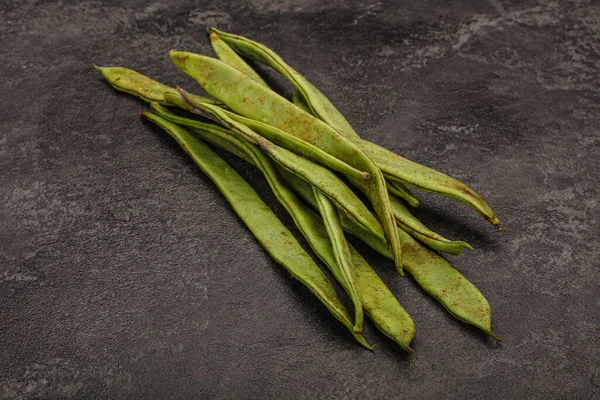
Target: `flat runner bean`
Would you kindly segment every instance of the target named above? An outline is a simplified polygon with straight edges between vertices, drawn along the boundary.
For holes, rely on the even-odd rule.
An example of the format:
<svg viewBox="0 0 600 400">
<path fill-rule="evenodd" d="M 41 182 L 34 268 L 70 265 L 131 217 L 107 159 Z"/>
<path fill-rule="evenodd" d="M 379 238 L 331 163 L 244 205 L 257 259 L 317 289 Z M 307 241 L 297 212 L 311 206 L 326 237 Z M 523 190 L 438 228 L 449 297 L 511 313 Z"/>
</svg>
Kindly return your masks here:
<svg viewBox="0 0 600 400">
<path fill-rule="evenodd" d="M 405 269 L 425 291 L 438 300 L 453 316 L 462 321 L 477 327 L 496 340 L 501 340 L 491 331 L 491 314 L 489 304 L 479 290 L 442 257 L 424 247 L 404 231 L 399 232 L 403 249 L 403 260 Z M 342 214 L 341 219 L 342 227 L 348 232 L 360 239 L 376 251 L 391 260 L 392 256 L 388 248 L 381 238 L 377 237 L 351 221 Z M 284 170 L 280 170 L 282 176 L 288 183 L 302 198 L 306 202 L 314 208 L 318 207 L 311 186 Z M 355 266 L 359 265 L 355 260 Z M 363 289 L 363 293 L 368 293 Z"/>
<path fill-rule="evenodd" d="M 324 122 L 303 111 L 281 96 L 222 61 L 191 53 L 172 51 L 170 53 L 172 60 L 177 67 L 200 83 L 208 93 L 220 100 L 238 114 L 269 124 L 300 138 L 318 147 L 359 170 L 368 172 L 372 177 L 364 182 L 365 193 L 371 202 L 379 219 L 392 252 L 397 269 L 402 274 L 401 248 L 388 194 L 382 173 L 364 153 Z"/>
<path fill-rule="evenodd" d="M 463 202 L 469 205 L 500 230 L 500 222 L 486 202 L 470 188 L 464 184 L 444 174 L 404 158 L 388 150 L 360 138 L 342 115 L 323 94 L 311 84 L 300 74 L 292 68 L 276 53 L 264 45 L 244 37 L 220 31 L 210 27 L 209 31 L 218 35 L 222 40 L 227 42 L 233 50 L 252 60 L 269 66 L 276 70 L 292 83 L 296 90 L 296 97 L 303 97 L 304 102 L 314 115 L 327 123 L 362 149 L 377 165 L 387 177 L 392 177 L 396 182 L 412 185 L 424 191 L 431 192 L 447 196 Z"/>
<path fill-rule="evenodd" d="M 347 186 L 343 181 L 330 171 L 282 147 L 277 146 L 261 136 L 245 125 L 241 124 L 229 117 L 227 113 L 219 107 L 206 103 L 196 102 L 189 98 L 184 90 L 179 89 L 182 96 L 194 109 L 204 114 L 209 114 L 208 117 L 216 120 L 241 138 L 258 146 L 273 159 L 285 168 L 317 187 L 340 207 L 344 209 L 354 220 L 374 232 L 383 236 L 383 231 L 378 220 L 351 190 Z M 193 120 L 180 119 L 181 123 L 188 123 L 193 124 Z"/>
<path fill-rule="evenodd" d="M 251 186 L 203 142 L 180 126 L 173 124 L 150 112 L 143 112 L 142 116 L 158 125 L 173 137 L 215 184 L 247 227 L 276 261 L 287 269 L 292 275 L 306 286 L 329 310 L 332 314 L 350 330 L 357 341 L 367 348 L 373 349 L 360 334 L 353 331 L 353 325 L 346 310 L 339 300 L 331 283 L 311 258 L 303 249 L 291 233 L 260 198 Z"/>
<path fill-rule="evenodd" d="M 323 220 L 301 202 L 285 184 L 281 179 L 280 173 L 286 173 L 294 175 L 279 167 L 258 150 L 255 146 L 228 133 L 226 129 L 218 127 L 220 129 L 197 129 L 198 134 L 207 140 L 227 150 L 256 166 L 262 171 L 278 199 L 291 215 L 295 223 L 319 258 L 328 266 L 336 278 L 348 292 L 346 282 L 336 261 L 336 257 Z M 365 293 L 361 298 L 364 309 L 375 324 L 380 330 L 407 351 L 413 352 L 410 345 L 415 333 L 414 321 L 396 299 L 376 273 L 351 245 L 350 250 L 358 285 L 359 291 Z M 153 103 L 151 108 L 159 110 L 165 115 L 170 114 L 168 110 Z"/>
</svg>

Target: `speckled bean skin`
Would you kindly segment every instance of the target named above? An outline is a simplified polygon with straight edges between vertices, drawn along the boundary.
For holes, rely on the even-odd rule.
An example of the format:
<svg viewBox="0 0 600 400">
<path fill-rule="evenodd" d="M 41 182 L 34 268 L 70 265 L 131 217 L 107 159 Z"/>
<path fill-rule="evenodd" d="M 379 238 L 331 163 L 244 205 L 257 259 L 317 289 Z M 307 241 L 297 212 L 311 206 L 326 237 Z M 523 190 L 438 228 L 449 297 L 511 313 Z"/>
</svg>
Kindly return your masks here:
<svg viewBox="0 0 600 400">
<path fill-rule="evenodd" d="M 364 182 L 365 193 L 371 202 L 380 221 L 391 249 L 397 269 L 402 274 L 401 249 L 398 240 L 397 229 L 393 215 L 383 175 L 367 155 L 324 122 L 304 112 L 289 101 L 236 69 L 221 61 L 196 54 L 171 50 L 170 54 L 172 61 L 177 67 L 200 83 L 207 92 L 229 106 L 234 111 L 244 116 L 267 123 L 298 137 L 316 146 L 359 170 L 368 172 L 372 177 Z"/>
<path fill-rule="evenodd" d="M 309 289 L 329 310 L 339 321 L 350 328 L 357 341 L 366 347 L 370 347 L 359 333 L 354 332 L 348 313 L 339 300 L 331 283 L 311 258 L 302 248 L 293 235 L 281 222 L 246 181 L 233 170 L 229 165 L 198 138 L 181 127 L 168 121 L 153 113 L 145 112 L 141 116 L 160 126 L 175 139 L 194 161 L 212 180 L 247 227 L 273 258 Z"/>
</svg>

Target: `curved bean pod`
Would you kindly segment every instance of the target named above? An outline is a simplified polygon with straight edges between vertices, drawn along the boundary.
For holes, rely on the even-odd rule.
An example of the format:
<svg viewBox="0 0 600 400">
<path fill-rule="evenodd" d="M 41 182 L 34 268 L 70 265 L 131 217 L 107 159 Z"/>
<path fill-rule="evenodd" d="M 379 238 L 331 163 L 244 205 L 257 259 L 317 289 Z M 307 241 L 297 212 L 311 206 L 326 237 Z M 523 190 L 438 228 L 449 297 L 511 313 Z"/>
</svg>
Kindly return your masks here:
<svg viewBox="0 0 600 400">
<path fill-rule="evenodd" d="M 444 259 L 435 253 L 423 247 L 409 235 L 401 231 L 399 233 L 405 256 L 404 261 L 406 269 L 422 288 L 436 299 L 456 318 L 480 329 L 494 339 L 500 341 L 499 337 L 494 334 L 491 328 L 491 310 L 488 302 L 480 291 L 458 271 L 454 268 Z"/>
<path fill-rule="evenodd" d="M 262 171 L 276 196 L 281 203 L 287 210 L 317 256 L 326 264 L 343 287 L 348 291 L 347 283 L 337 262 L 335 253 L 322 219 L 300 201 L 281 179 L 281 173 L 289 174 L 299 181 L 304 182 L 312 193 L 311 185 L 280 167 L 271 161 L 254 146 L 227 133 L 226 129 L 208 130 L 199 129 L 198 134 L 209 141 L 229 151 L 256 166 Z M 361 292 L 362 306 L 379 330 L 409 352 L 413 352 L 410 345 L 415 333 L 415 326 L 411 317 L 399 303 L 377 274 L 352 246 L 349 247 L 359 292 Z M 153 103 L 153 107 L 159 107 L 164 111 L 165 109 Z"/>
<path fill-rule="evenodd" d="M 246 126 L 270 141 L 299 155 L 330 168 L 354 179 L 361 180 L 370 178 L 370 174 L 364 171 L 360 171 L 317 147 L 295 136 L 289 134 L 275 127 L 240 115 L 226 110 L 222 110 L 228 117 L 235 121 Z"/>
<path fill-rule="evenodd" d="M 420 204 L 417 198 L 414 197 L 410 191 L 404 184 L 390 180 L 386 178 L 387 188 L 390 194 L 391 198 L 391 194 L 404 199 L 407 203 L 413 207 L 418 207 Z"/>
<path fill-rule="evenodd" d="M 424 247 L 405 232 L 401 231 L 399 233 L 403 249 L 403 260 L 405 269 L 423 289 L 439 301 L 453 316 L 462 321 L 477 327 L 496 340 L 501 340 L 491 331 L 491 314 L 488 302 L 478 289 L 444 259 L 440 256 Z M 361 240 L 386 258 L 392 259 L 392 256 L 384 241 L 342 215 L 341 214 L 341 224 L 344 229 Z M 281 170 L 282 176 L 295 191 L 311 206 L 316 207 L 316 200 L 310 186 L 291 174 Z M 355 260 L 355 268 L 358 265 Z M 367 292 L 363 291 L 363 297 Z"/>
<path fill-rule="evenodd" d="M 293 84 L 298 96 L 302 97 L 305 103 L 311 111 L 311 114 L 324 121 L 345 136 L 359 138 L 359 136 L 353 129 L 346 119 L 324 95 L 301 75 L 288 65 L 287 65 L 283 59 L 274 52 L 265 46 L 259 43 L 243 37 L 220 31 L 213 27 L 208 30 L 219 36 L 222 40 L 226 42 L 236 51 L 248 58 L 260 63 L 268 65 L 275 69 Z"/>
<path fill-rule="evenodd" d="M 337 246 L 328 240 L 327 234 L 323 235 L 323 229 L 319 232 L 320 236 L 312 231 L 320 224 L 317 217 L 312 214 L 308 214 L 308 210 L 302 205 L 288 188 L 283 184 L 273 163 L 253 145 L 235 137 L 225 130 L 214 131 L 216 130 L 207 131 L 199 130 L 201 136 L 229 151 L 259 168 L 263 173 L 277 198 L 290 214 L 298 227 L 318 256 L 322 259 L 323 246 L 329 248 L 334 260 L 341 260 L 347 264 L 340 268 L 338 264 L 326 264 L 333 269 L 339 269 L 334 274 L 351 298 L 355 308 L 355 320 L 353 329 L 356 333 L 362 331 L 363 315 L 363 306 L 350 256 L 340 252 L 344 251 L 340 238 L 336 238 Z M 330 201 L 323 194 L 323 201 Z"/>
<path fill-rule="evenodd" d="M 163 105 L 171 105 L 164 97 L 165 92 L 177 93 L 175 88 L 165 85 L 142 74 L 134 70 L 122 67 L 101 67 L 94 64 L 95 68 L 102 73 L 103 76 L 114 89 L 133 95 L 148 103 L 157 102 Z M 213 98 L 189 94 L 197 101 L 202 101 L 208 103 L 224 106 L 223 103 Z"/>
<path fill-rule="evenodd" d="M 268 86 L 266 82 L 248 64 L 224 41 L 214 32 L 210 32 L 209 35 L 210 42 L 214 52 L 218 59 L 230 65 L 254 79 L 258 82 Z"/>
<path fill-rule="evenodd" d="M 363 315 L 361 294 L 356 287 L 356 277 L 351 253 L 342 228 L 337 210 L 329 199 L 316 188 L 313 185 L 313 191 L 318 204 L 320 213 L 324 223 L 335 257 L 336 262 L 341 274 L 345 287 L 354 303 L 355 311 L 355 331 L 362 332 Z"/>
<path fill-rule="evenodd" d="M 372 177 L 364 182 L 367 196 L 371 202 L 380 221 L 394 257 L 395 265 L 402 274 L 401 247 L 398 241 L 398 235 L 383 175 L 374 163 L 359 149 L 324 122 L 303 111 L 281 96 L 225 63 L 219 60 L 191 53 L 181 52 L 171 50 L 170 55 L 172 60 L 177 67 L 200 83 L 208 93 L 225 103 L 235 112 L 249 118 L 263 122 L 285 131 L 310 143 L 361 171 L 367 171 Z"/>
<path fill-rule="evenodd" d="M 371 157 L 383 172 L 401 183 L 409 184 L 424 191 L 436 193 L 450 197 L 463 202 L 469 205 L 500 230 L 500 222 L 487 203 L 468 186 L 437 171 L 406 159 L 388 150 L 360 138 L 337 109 L 333 106 L 329 100 L 300 74 L 284 62 L 282 58 L 273 51 L 264 45 L 244 37 L 220 31 L 211 27 L 209 31 L 217 34 L 237 52 L 254 61 L 267 65 L 275 69 L 293 84 L 297 90 L 296 97 L 304 97 L 304 102 L 310 109 L 313 115 L 317 116 L 359 146 L 367 155 Z"/>
<path fill-rule="evenodd" d="M 339 300 L 331 283 L 309 255 L 305 252 L 292 234 L 261 199 L 251 186 L 203 142 L 180 126 L 171 123 L 152 113 L 146 112 L 141 115 L 158 125 L 173 137 L 215 184 L 247 227 L 272 257 L 276 261 L 283 266 L 297 279 L 301 282 L 323 303 L 336 318 L 352 331 L 353 337 L 366 348 L 373 349 L 361 335 L 352 330 L 352 325 L 348 313 Z"/>
<path fill-rule="evenodd" d="M 253 130 L 229 117 L 228 113 L 217 106 L 205 103 L 196 102 L 189 98 L 184 90 L 179 90 L 183 98 L 196 110 L 217 121 L 245 140 L 256 145 L 278 163 L 293 173 L 317 187 L 347 212 L 349 216 L 362 225 L 376 233 L 383 233 L 380 223 L 356 195 L 337 176 L 327 169 L 316 164 L 282 147 L 277 146 L 268 140 L 257 134 Z"/>
<path fill-rule="evenodd" d="M 457 255 L 462 253 L 462 247 L 466 247 L 473 250 L 468 243 L 460 241 L 451 241 L 430 230 L 411 214 L 404 204 L 398 199 L 391 196 L 390 198 L 394 215 L 400 228 L 423 243 L 436 250 L 446 252 L 452 254 Z M 387 247 L 384 236 L 378 235 L 362 226 L 354 228 L 350 232 L 361 239 L 381 253 L 390 254 Z M 305 201 L 316 209 L 319 208 L 314 198 L 310 184 L 288 173 L 282 172 L 283 177 L 288 183 Z M 352 222 L 348 220 L 347 215 L 342 214 L 342 225 L 345 227 Z"/>
<path fill-rule="evenodd" d="M 472 246 L 464 241 L 451 241 L 434 232 L 429 229 L 416 218 L 410 212 L 400 199 L 391 196 L 390 199 L 396 220 L 400 228 L 423 243 L 436 250 L 446 252 L 454 255 L 458 255 L 462 253 L 462 248 L 465 247 L 473 251 Z"/>
<path fill-rule="evenodd" d="M 375 162 L 388 179 L 413 186 L 423 191 L 437 193 L 463 202 L 470 206 L 491 223 L 495 226 L 500 229 L 500 222 L 488 204 L 476 193 L 466 185 L 451 177 L 433 169 L 422 165 L 404 158 L 376 144 L 362 140 L 360 146 Z"/>
</svg>

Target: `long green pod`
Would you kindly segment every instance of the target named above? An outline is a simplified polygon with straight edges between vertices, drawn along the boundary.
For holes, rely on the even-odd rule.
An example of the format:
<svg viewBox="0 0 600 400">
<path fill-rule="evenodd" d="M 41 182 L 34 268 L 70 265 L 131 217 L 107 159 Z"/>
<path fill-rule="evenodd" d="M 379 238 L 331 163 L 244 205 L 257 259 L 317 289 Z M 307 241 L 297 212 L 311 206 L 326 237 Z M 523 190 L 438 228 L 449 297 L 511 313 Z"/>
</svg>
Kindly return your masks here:
<svg viewBox="0 0 600 400">
<path fill-rule="evenodd" d="M 324 122 L 303 111 L 273 91 L 220 60 L 214 59 L 196 54 L 171 50 L 170 55 L 172 60 L 177 67 L 200 83 L 207 92 L 229 106 L 231 110 L 246 117 L 260 121 L 285 131 L 320 148 L 326 152 L 359 170 L 370 174 L 371 178 L 363 182 L 366 194 L 371 202 L 380 221 L 392 252 L 397 269 L 402 274 L 401 252 L 396 225 L 392 212 L 384 177 L 372 160 L 353 144 Z"/>
<path fill-rule="evenodd" d="M 340 207 L 344 209 L 356 222 L 377 233 L 383 233 L 380 223 L 377 219 L 347 185 L 332 172 L 282 147 L 276 145 L 256 133 L 248 127 L 234 120 L 221 108 L 210 104 L 192 101 L 187 95 L 185 91 L 179 90 L 183 98 L 199 112 L 212 119 L 216 120 L 241 138 L 259 146 L 270 157 L 285 168 L 317 187 Z M 188 123 L 193 124 L 193 120 L 178 119 L 178 123 Z"/>
<path fill-rule="evenodd" d="M 211 27 L 209 31 L 219 36 L 222 40 L 226 42 L 236 51 L 248 58 L 260 63 L 265 64 L 275 69 L 293 84 L 297 93 L 296 96 L 304 98 L 304 102 L 313 115 L 324 121 L 345 136 L 359 138 L 358 134 L 354 130 L 345 118 L 326 97 L 300 74 L 292 68 L 279 56 L 274 52 L 262 44 L 241 36 L 223 32 Z"/>
<path fill-rule="evenodd" d="M 410 234 L 423 243 L 436 250 L 446 252 L 454 255 L 458 255 L 462 253 L 462 248 L 465 247 L 473 251 L 471 245 L 463 241 L 451 241 L 434 232 L 429 229 L 414 216 L 410 212 L 400 199 L 391 196 L 390 199 L 395 218 L 401 229 Z"/>
<path fill-rule="evenodd" d="M 163 105 L 170 105 L 163 95 L 167 92 L 177 94 L 176 89 L 163 84 L 144 75 L 134 70 L 122 67 L 101 67 L 94 64 L 95 68 L 102 73 L 103 76 L 111 86 L 117 90 L 130 94 L 139 98 L 148 103 L 157 102 Z M 202 101 L 208 103 L 224 106 L 221 102 L 213 98 L 189 94 L 197 101 Z"/>
<path fill-rule="evenodd" d="M 425 248 L 405 232 L 399 231 L 405 257 L 403 261 L 408 272 L 423 289 L 439 301 L 455 318 L 479 328 L 495 340 L 500 341 L 499 337 L 494 334 L 491 328 L 491 310 L 487 300 L 474 284 L 469 281 L 443 258 L 437 254 Z"/>
<path fill-rule="evenodd" d="M 421 245 L 406 232 L 399 232 L 403 249 L 403 260 L 405 269 L 423 289 L 435 298 L 455 317 L 479 328 L 495 339 L 499 340 L 491 330 L 491 315 L 488 302 L 478 289 L 444 259 L 440 256 Z M 341 223 L 344 229 L 361 240 L 386 258 L 393 259 L 391 253 L 383 240 L 351 221 L 342 214 Z M 281 170 L 284 179 L 303 199 L 314 208 L 318 207 L 310 186 L 291 174 Z M 355 268 L 358 265 L 355 260 Z M 364 289 L 361 293 L 367 293 Z M 365 307 L 365 312 L 369 310 Z"/>
<path fill-rule="evenodd" d="M 390 259 L 392 256 L 384 236 L 375 234 L 361 225 L 354 222 L 340 208 L 341 213 L 340 218 L 343 228 L 347 231 L 363 241 L 378 252 L 384 255 Z M 283 168 L 277 168 L 288 186 L 292 188 L 301 198 L 315 210 L 319 208 L 314 195 L 312 186 L 307 182 L 288 171 Z"/>
<path fill-rule="evenodd" d="M 418 207 L 420 204 L 418 200 L 410 191 L 405 185 L 399 182 L 386 179 L 387 188 L 390 194 L 390 198 L 393 195 L 400 198 L 404 199 L 407 203 L 413 207 Z"/>
<path fill-rule="evenodd" d="M 227 133 L 225 129 L 210 130 L 198 129 L 197 133 L 205 139 L 229 151 L 256 166 L 262 171 L 277 198 L 290 214 L 301 232 L 315 253 L 329 268 L 336 278 L 348 293 L 347 283 L 337 262 L 334 250 L 323 221 L 320 217 L 302 203 L 281 179 L 283 174 L 289 174 L 299 181 L 305 183 L 312 192 L 310 184 L 295 176 L 271 161 L 254 146 Z M 364 293 L 361 297 L 363 307 L 371 319 L 380 330 L 407 351 L 412 352 L 410 345 L 415 333 L 415 326 L 411 317 L 392 294 L 378 275 L 351 245 L 349 246 L 359 291 Z"/>
<path fill-rule="evenodd" d="M 363 315 L 362 302 L 361 297 L 362 295 L 357 288 L 355 270 L 351 253 L 342 228 L 337 210 L 331 201 L 323 194 L 318 189 L 313 186 L 313 191 L 319 207 L 319 211 L 325 225 L 330 242 L 334 252 L 336 261 L 339 268 L 346 287 L 354 304 L 355 310 L 355 330 L 358 332 L 362 331 Z"/>
<path fill-rule="evenodd" d="M 451 315 L 464 322 L 477 327 L 496 340 L 501 340 L 491 331 L 491 313 L 489 304 L 481 292 L 445 259 L 421 245 L 410 235 L 403 231 L 399 232 L 403 249 L 403 260 L 405 270 L 414 278 L 418 285 L 442 304 Z M 366 244 L 387 258 L 392 259 L 392 255 L 384 245 L 381 240 L 348 219 L 342 219 L 342 226 L 350 233 L 359 238 Z"/>
<path fill-rule="evenodd" d="M 390 196 L 390 201 L 395 196 L 402 198 L 406 201 L 413 207 L 419 207 L 419 202 L 405 185 L 399 182 L 391 181 L 386 179 L 386 183 L 388 191 Z M 297 88 L 294 88 L 292 95 L 292 103 L 304 111 L 314 116 L 316 116 L 312 111 L 304 98 Z"/>
<path fill-rule="evenodd" d="M 248 118 L 222 108 L 223 113 L 233 120 L 248 127 L 258 134 L 279 146 L 290 150 L 299 155 L 312 161 L 323 165 L 335 171 L 337 171 L 347 176 L 357 180 L 370 179 L 370 174 L 364 171 L 360 171 L 317 147 L 295 136 L 289 134 L 273 126 Z"/>
<path fill-rule="evenodd" d="M 355 308 L 355 320 L 353 329 L 356 333 L 362 331 L 363 317 L 363 306 L 352 266 L 344 272 L 335 262 L 339 257 L 347 263 L 349 255 L 342 254 L 338 255 L 335 247 L 329 240 L 327 234 L 323 234 L 324 227 L 319 231 L 315 232 L 319 224 L 318 218 L 303 206 L 281 180 L 274 163 L 254 145 L 236 137 L 226 130 L 201 130 L 197 132 L 204 138 L 217 145 L 229 151 L 259 168 L 263 173 L 277 198 L 290 214 L 298 227 L 318 256 L 323 260 L 323 248 L 330 249 L 333 256 L 333 265 L 331 259 L 326 258 L 328 267 L 333 270 L 335 276 L 340 282 L 352 300 Z M 153 107 L 161 107 L 153 103 Z M 325 201 L 330 201 L 323 195 Z"/>
<path fill-rule="evenodd" d="M 415 218 L 399 199 L 392 196 L 390 198 L 395 218 L 400 228 L 428 246 L 436 250 L 446 252 L 455 255 L 461 254 L 463 246 L 473 250 L 468 243 L 460 241 L 451 241 L 432 231 Z M 315 200 L 310 184 L 290 174 L 282 173 L 289 185 L 310 205 L 317 210 L 318 206 Z M 364 227 L 350 229 L 352 233 L 360 238 L 372 247 L 376 248 L 379 253 L 383 251 L 388 254 L 385 238 L 367 229 Z M 353 225 L 346 215 L 342 213 L 342 225 L 345 229 L 348 225 Z"/>
<path fill-rule="evenodd" d="M 229 117 L 247 126 L 262 136 L 276 144 L 286 148 L 291 149 L 296 153 L 315 162 L 325 165 L 334 170 L 358 179 L 363 178 L 368 180 L 371 176 L 367 173 L 356 169 L 316 147 L 311 144 L 270 125 L 248 118 L 232 112 L 227 112 Z M 218 58 L 267 87 L 268 85 L 233 49 L 214 32 L 210 32 L 209 36 L 214 52 Z"/>
<path fill-rule="evenodd" d="M 396 154 L 376 144 L 363 140 L 359 144 L 362 150 L 372 158 L 387 178 L 396 181 L 413 186 L 421 190 L 439 194 L 456 199 L 465 203 L 474 209 L 481 215 L 496 227 L 500 228 L 500 221 L 495 215 L 490 206 L 473 190 L 463 183 L 440 172 L 407 159 Z"/>
<path fill-rule="evenodd" d="M 353 335 L 359 343 L 368 348 L 373 349 L 361 335 L 352 330 L 352 325 L 348 312 L 339 300 L 331 283 L 321 270 L 299 244 L 292 234 L 262 200 L 250 185 L 231 167 L 198 138 L 181 127 L 166 120 L 153 113 L 146 112 L 141 115 L 162 128 L 173 137 L 215 184 L 247 227 L 272 257 L 276 261 L 283 266 L 297 279 L 301 282 L 323 303 L 336 318 L 352 331 Z"/>
<path fill-rule="evenodd" d="M 262 136 L 276 144 L 286 148 L 291 149 L 296 153 L 315 162 L 325 165 L 334 170 L 358 179 L 362 178 L 366 179 L 370 179 L 370 174 L 356 169 L 316 147 L 311 144 L 270 125 L 244 117 L 238 114 L 225 110 L 229 117 L 247 126 Z M 218 58 L 259 82 L 268 87 L 267 83 L 224 41 L 220 39 L 216 33 L 213 32 L 209 35 L 213 49 Z M 176 104 L 183 108 L 187 108 L 178 102 Z"/>
<path fill-rule="evenodd" d="M 267 86 L 267 84 L 253 68 L 249 65 L 224 41 L 214 32 L 210 32 L 209 37 L 211 45 L 216 56 L 222 61 L 230 65 L 259 82 Z"/>
<path fill-rule="evenodd" d="M 313 114 L 327 123 L 343 135 L 352 140 L 375 161 L 378 166 L 385 174 L 390 175 L 401 183 L 410 184 L 424 191 L 436 193 L 453 198 L 468 204 L 494 225 L 500 228 L 500 222 L 487 203 L 470 188 L 464 184 L 432 169 L 405 159 L 397 154 L 366 141 L 360 139 L 340 112 L 333 106 L 329 100 L 300 74 L 288 65 L 282 58 L 269 48 L 262 44 L 244 37 L 220 31 L 210 27 L 209 31 L 218 34 L 221 39 L 225 41 L 237 52 L 248 58 L 260 63 L 265 64 L 275 69 L 293 84 L 296 90 L 295 97 L 304 99 L 303 103 L 311 110 Z M 301 99 L 295 102 L 300 103 Z"/>
</svg>

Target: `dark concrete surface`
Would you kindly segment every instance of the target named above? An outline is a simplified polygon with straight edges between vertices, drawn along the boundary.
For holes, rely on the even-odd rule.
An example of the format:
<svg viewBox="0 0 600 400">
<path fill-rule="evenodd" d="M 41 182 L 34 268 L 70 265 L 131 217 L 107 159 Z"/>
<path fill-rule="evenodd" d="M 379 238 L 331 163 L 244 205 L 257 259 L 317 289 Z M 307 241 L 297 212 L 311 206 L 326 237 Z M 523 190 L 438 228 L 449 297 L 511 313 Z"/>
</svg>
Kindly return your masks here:
<svg viewBox="0 0 600 400">
<path fill-rule="evenodd" d="M 599 250 L 600 174 L 600 3 L 589 1 L 461 1 L 450 8 L 447 1 L 281 1 L 273 0 L 125 2 L 7 0 L 0 4 L 0 268 L 0 399 L 59 398 L 424 398 L 583 399 L 600 398 Z M 196 86 L 172 66 L 166 52 L 172 48 L 210 54 L 204 30 L 211 25 L 251 37 L 272 47 L 331 98 L 362 136 L 466 182 L 489 201 L 509 231 L 500 234 L 464 205 L 434 195 L 423 195 L 419 217 L 441 234 L 470 241 L 477 251 L 448 259 L 484 292 L 492 307 L 494 329 L 504 340 L 499 346 L 451 317 L 409 279 L 398 276 L 391 263 L 360 247 L 417 323 L 415 362 L 367 323 L 366 337 L 378 348 L 372 353 L 361 348 L 321 305 L 262 250 L 211 183 L 164 133 L 139 118 L 143 103 L 110 89 L 91 64 L 129 66 L 171 85 Z M 289 225 L 290 221 L 255 170 L 231 157 L 227 157 Z"/>
</svg>

